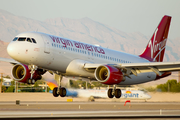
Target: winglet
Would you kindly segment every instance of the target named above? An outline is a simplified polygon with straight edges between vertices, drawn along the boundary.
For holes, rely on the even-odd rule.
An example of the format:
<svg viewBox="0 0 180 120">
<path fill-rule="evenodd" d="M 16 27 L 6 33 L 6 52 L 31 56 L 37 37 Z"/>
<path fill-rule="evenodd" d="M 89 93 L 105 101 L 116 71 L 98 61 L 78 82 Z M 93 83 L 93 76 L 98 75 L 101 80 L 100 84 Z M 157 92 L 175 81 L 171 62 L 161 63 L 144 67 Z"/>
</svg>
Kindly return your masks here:
<svg viewBox="0 0 180 120">
<path fill-rule="evenodd" d="M 163 60 L 164 55 L 165 51 L 166 41 L 167 41 L 169 29 L 171 20 L 171 16 L 169 16 L 165 15 L 162 19 L 155 31 L 146 48 L 142 54 L 140 55 L 139 56 L 146 59 L 150 61 L 158 62 L 162 62 Z"/>
</svg>

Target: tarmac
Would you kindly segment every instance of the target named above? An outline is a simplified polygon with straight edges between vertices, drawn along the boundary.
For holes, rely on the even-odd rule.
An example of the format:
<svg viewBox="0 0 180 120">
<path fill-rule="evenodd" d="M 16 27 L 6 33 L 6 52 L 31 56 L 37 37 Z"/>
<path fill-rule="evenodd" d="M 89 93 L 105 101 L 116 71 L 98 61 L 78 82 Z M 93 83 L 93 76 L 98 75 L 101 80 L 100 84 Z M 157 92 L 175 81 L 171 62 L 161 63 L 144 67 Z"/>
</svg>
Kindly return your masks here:
<svg viewBox="0 0 180 120">
<path fill-rule="evenodd" d="M 15 120 L 26 119 L 164 119 L 180 119 L 180 102 L 176 101 L 165 101 L 149 101 L 145 102 L 142 100 L 131 100 L 125 104 L 126 100 L 114 99 L 97 99 L 93 102 L 88 102 L 86 98 L 73 98 L 69 97 L 59 98 L 61 97 L 53 98 L 52 94 L 46 93 L 0 93 L 0 119 L 11 119 Z"/>
</svg>

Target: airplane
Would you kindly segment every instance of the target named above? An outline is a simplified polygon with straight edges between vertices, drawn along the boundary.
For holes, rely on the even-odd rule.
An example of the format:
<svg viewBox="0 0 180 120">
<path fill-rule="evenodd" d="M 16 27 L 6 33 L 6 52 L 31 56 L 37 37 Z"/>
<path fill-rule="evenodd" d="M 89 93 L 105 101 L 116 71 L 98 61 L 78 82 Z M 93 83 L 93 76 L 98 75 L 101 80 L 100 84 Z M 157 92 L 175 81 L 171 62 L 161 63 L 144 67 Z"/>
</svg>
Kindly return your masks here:
<svg viewBox="0 0 180 120">
<path fill-rule="evenodd" d="M 94 89 L 66 89 L 66 96 L 69 97 L 67 96 L 75 97 L 90 98 L 92 95 L 95 98 L 108 98 L 107 92 L 109 91 L 107 90 L 103 90 L 105 89 L 101 90 L 97 89 L 98 90 Z M 122 99 L 126 99 L 141 100 L 147 100 L 151 98 L 152 97 L 145 92 L 140 90 L 121 90 L 122 93 L 121 98 Z M 49 93 L 53 93 L 52 89 L 51 91 L 50 89 Z"/>
<path fill-rule="evenodd" d="M 165 77 L 170 76 L 172 71 L 180 71 L 180 62 L 163 62 L 163 59 L 171 20 L 171 16 L 165 15 L 160 22 L 158 26 L 152 36 L 145 49 L 140 55 L 133 55 L 113 50 L 96 45 L 93 45 L 69 39 L 47 34 L 39 32 L 25 32 L 18 35 L 10 42 L 7 48 L 7 52 L 12 59 L 0 58 L 0 61 L 10 62 L 14 65 L 12 69 L 12 76 L 16 81 L 30 84 L 34 84 L 38 80 L 42 78 L 40 77 L 48 71 L 55 76 L 54 77 L 58 84 L 58 87 L 53 88 L 53 96 L 56 97 L 60 96 L 65 98 L 66 94 L 66 88 L 61 86 L 61 82 L 63 77 L 73 77 L 80 78 L 84 80 L 97 81 L 103 84 L 110 85 L 114 85 L 110 88 L 109 88 L 107 93 L 109 98 L 114 98 L 112 97 L 120 98 L 122 94 L 120 89 L 116 89 L 116 85 L 129 85 L 138 84 L 160 79 Z"/>
<path fill-rule="evenodd" d="M 95 98 L 108 98 L 108 95 L 107 94 L 108 90 L 104 89 L 80 89 L 76 89 L 68 88 L 70 89 L 66 89 L 66 96 L 69 97 L 67 96 L 75 97 L 90 98 L 92 95 Z M 142 100 L 147 100 L 151 98 L 151 96 L 147 94 L 147 92 L 140 90 L 121 90 L 122 96 L 121 94 L 121 99 L 127 99 Z M 58 87 L 57 83 L 54 81 L 46 81 L 48 86 L 49 86 L 51 90 L 50 89 L 49 93 L 53 93 L 53 91 L 54 87 Z"/>
</svg>

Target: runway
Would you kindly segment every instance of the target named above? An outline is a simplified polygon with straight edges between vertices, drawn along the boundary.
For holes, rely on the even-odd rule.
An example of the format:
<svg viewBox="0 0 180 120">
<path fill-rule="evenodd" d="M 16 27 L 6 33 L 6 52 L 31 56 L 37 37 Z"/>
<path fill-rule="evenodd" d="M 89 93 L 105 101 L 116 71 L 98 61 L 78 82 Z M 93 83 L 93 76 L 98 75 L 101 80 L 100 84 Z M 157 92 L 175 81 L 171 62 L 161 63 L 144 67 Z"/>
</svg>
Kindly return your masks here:
<svg viewBox="0 0 180 120">
<path fill-rule="evenodd" d="M 179 119 L 180 117 L 180 103 L 141 103 L 127 103 L 125 106 L 123 102 L 68 102 L 51 102 L 53 101 L 45 102 L 35 102 L 31 101 L 27 102 L 20 102 L 20 105 L 16 105 L 14 100 L 14 102 L 0 102 L 0 118 L 3 119 L 7 118 L 10 119 L 64 119 L 121 119 L 132 119 L 130 118 L 136 119 L 143 118 L 143 119 L 147 118 L 170 119 Z"/>
</svg>

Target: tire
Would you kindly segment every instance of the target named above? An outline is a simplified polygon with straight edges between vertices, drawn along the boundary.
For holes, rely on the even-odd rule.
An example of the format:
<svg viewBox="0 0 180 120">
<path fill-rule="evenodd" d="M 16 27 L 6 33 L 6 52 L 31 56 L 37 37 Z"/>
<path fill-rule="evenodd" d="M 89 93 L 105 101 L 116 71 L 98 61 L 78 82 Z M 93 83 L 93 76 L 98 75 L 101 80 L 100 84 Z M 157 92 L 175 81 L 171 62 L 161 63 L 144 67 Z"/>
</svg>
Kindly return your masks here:
<svg viewBox="0 0 180 120">
<path fill-rule="evenodd" d="M 31 84 L 35 84 L 35 80 L 33 78 L 31 81 Z"/>
<path fill-rule="evenodd" d="M 58 97 L 60 95 L 57 93 L 57 89 L 58 89 L 56 86 L 53 90 L 53 95 L 54 97 Z"/>
<path fill-rule="evenodd" d="M 115 92 L 115 96 L 116 98 L 120 98 L 121 96 L 121 90 L 120 89 L 116 89 Z"/>
<path fill-rule="evenodd" d="M 29 84 L 33 83 L 32 82 L 31 79 L 28 79 L 27 82 Z"/>
<path fill-rule="evenodd" d="M 108 96 L 109 98 L 113 98 L 115 96 L 112 94 L 113 90 L 114 89 L 109 89 L 108 92 Z"/>
<path fill-rule="evenodd" d="M 61 89 L 60 87 L 60 95 L 61 97 L 65 97 L 66 95 L 66 88 L 62 87 Z"/>
</svg>

